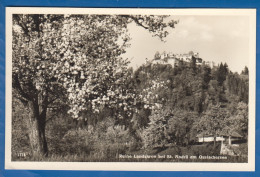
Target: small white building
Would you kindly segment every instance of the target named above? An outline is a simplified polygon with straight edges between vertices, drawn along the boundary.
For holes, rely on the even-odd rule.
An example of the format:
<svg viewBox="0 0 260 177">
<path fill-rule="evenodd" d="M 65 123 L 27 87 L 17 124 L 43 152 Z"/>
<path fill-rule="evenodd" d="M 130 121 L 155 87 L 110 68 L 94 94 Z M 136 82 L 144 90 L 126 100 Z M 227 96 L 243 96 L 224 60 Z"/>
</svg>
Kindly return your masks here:
<svg viewBox="0 0 260 177">
<path fill-rule="evenodd" d="M 202 142 L 200 143 L 207 142 L 214 142 L 214 136 L 212 135 L 198 135 L 197 138 L 198 138 L 198 142 Z M 216 136 L 216 141 L 223 141 L 226 139 L 222 136 Z"/>
<path fill-rule="evenodd" d="M 216 141 L 220 141 L 228 143 L 230 146 L 232 143 L 232 141 L 239 140 L 240 140 L 244 137 L 238 133 L 234 131 L 232 132 L 227 134 L 217 135 L 216 137 Z M 203 143 L 206 142 L 214 142 L 214 135 L 210 135 L 200 134 L 196 136 L 197 138 L 197 142 Z"/>
</svg>

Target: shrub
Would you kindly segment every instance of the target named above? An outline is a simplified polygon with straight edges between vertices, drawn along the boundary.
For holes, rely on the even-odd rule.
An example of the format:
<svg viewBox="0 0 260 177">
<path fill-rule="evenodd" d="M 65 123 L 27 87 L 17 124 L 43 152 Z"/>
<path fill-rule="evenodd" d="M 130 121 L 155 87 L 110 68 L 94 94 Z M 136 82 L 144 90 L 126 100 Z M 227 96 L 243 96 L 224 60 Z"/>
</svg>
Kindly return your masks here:
<svg viewBox="0 0 260 177">
<path fill-rule="evenodd" d="M 129 148 L 131 143 L 131 137 L 128 130 L 123 126 L 118 125 L 114 125 L 113 119 L 109 118 L 100 122 L 98 122 L 96 126 L 92 128 L 76 129 L 69 130 L 64 136 L 61 144 L 62 148 L 62 152 L 72 155 L 80 155 L 85 156 L 87 161 L 112 161 L 117 158 L 118 158 L 118 154 L 122 154 L 126 152 Z"/>
<path fill-rule="evenodd" d="M 72 129 L 67 132 L 62 139 L 60 145 L 61 152 L 64 154 L 87 154 L 89 153 L 91 149 L 92 139 L 92 132 L 85 129 Z"/>
<path fill-rule="evenodd" d="M 154 111 L 149 118 L 150 122 L 149 122 L 147 127 L 143 129 L 142 133 L 141 131 L 141 136 L 144 148 L 150 147 L 163 146 L 168 142 L 168 133 L 167 135 L 168 124 L 169 112 L 168 112 L 164 110 L 156 110 L 158 111 Z"/>
<path fill-rule="evenodd" d="M 127 149 L 128 150 L 131 143 L 132 138 L 129 133 L 129 130 L 125 128 L 125 126 L 118 125 L 114 125 L 114 122 L 110 119 L 108 119 L 103 121 L 98 124 L 94 134 L 98 136 L 94 136 L 95 140 L 94 141 L 95 149 L 94 147 L 94 152 L 100 154 L 100 153 L 104 155 L 104 156 L 107 160 L 111 159 L 119 157 L 118 156 L 118 154 L 126 153 Z"/>
</svg>

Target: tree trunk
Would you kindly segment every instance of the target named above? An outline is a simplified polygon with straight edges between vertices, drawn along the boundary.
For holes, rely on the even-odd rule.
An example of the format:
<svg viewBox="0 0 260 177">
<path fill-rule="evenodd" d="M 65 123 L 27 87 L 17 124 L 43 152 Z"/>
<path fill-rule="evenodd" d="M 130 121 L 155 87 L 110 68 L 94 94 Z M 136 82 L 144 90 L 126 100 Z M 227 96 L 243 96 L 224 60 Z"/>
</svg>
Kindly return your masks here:
<svg viewBox="0 0 260 177">
<path fill-rule="evenodd" d="M 46 114 L 46 110 L 42 110 L 41 115 L 39 112 L 39 107 L 37 103 L 29 102 L 28 107 L 29 105 L 29 114 L 27 126 L 28 126 L 28 131 L 30 142 L 31 149 L 33 157 L 38 157 L 47 156 L 48 154 L 48 150 L 47 143 L 45 135 Z"/>
</svg>

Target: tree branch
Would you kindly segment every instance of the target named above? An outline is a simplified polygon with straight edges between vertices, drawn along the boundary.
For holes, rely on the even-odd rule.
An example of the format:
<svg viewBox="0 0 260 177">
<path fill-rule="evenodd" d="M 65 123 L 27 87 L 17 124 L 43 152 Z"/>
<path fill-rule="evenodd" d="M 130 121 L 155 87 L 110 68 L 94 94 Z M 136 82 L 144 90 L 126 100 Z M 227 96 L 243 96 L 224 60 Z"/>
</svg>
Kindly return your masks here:
<svg viewBox="0 0 260 177">
<path fill-rule="evenodd" d="M 21 25 L 21 27 L 26 35 L 28 35 L 29 31 L 26 26 L 27 25 L 25 25 L 20 21 L 22 21 L 18 14 L 14 14 L 13 17 L 13 18 L 17 23 L 20 27 Z"/>
<path fill-rule="evenodd" d="M 122 17 L 129 18 L 133 20 L 136 24 L 146 29 L 149 29 L 149 27 L 145 26 L 140 22 L 138 20 L 136 17 L 129 15 L 122 15 Z"/>
<path fill-rule="evenodd" d="M 21 86 L 18 75 L 17 74 L 13 74 L 14 89 L 15 88 L 17 88 L 18 93 L 26 100 L 29 101 L 31 100 L 30 96 L 25 92 L 24 91 Z"/>
<path fill-rule="evenodd" d="M 60 97 L 55 97 L 55 98 L 47 102 L 48 105 L 52 103 Z"/>
<path fill-rule="evenodd" d="M 21 96 L 22 95 L 17 94 L 13 94 L 14 97 L 18 99 L 23 103 L 25 104 L 29 101 Z"/>
</svg>

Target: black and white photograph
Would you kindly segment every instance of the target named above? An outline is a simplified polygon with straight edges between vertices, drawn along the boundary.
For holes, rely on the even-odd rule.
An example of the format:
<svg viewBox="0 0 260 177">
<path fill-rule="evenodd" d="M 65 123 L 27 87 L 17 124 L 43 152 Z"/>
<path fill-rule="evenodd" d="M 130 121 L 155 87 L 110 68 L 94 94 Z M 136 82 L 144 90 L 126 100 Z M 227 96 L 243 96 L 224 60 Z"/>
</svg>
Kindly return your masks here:
<svg viewBox="0 0 260 177">
<path fill-rule="evenodd" d="M 7 40 L 6 79 L 6 168 L 11 169 L 113 170 L 167 170 L 171 171 L 182 170 L 217 170 L 227 171 L 232 170 L 247 171 L 254 170 L 255 142 L 255 50 L 256 11 L 252 9 L 121 9 L 53 8 L 7 8 L 6 29 Z"/>
</svg>

